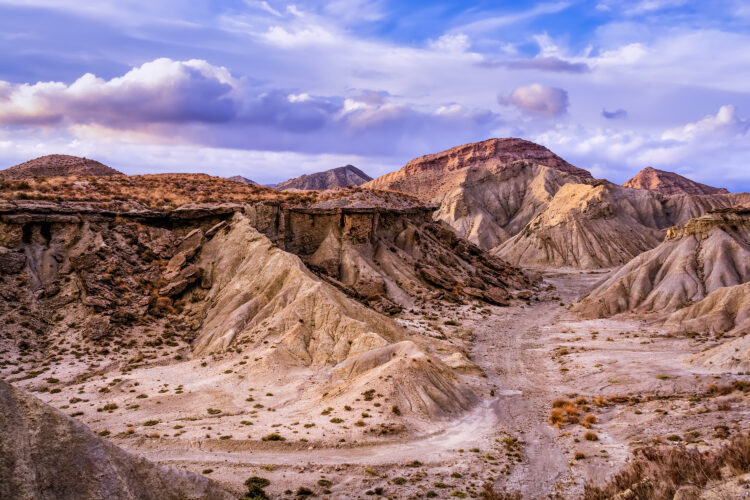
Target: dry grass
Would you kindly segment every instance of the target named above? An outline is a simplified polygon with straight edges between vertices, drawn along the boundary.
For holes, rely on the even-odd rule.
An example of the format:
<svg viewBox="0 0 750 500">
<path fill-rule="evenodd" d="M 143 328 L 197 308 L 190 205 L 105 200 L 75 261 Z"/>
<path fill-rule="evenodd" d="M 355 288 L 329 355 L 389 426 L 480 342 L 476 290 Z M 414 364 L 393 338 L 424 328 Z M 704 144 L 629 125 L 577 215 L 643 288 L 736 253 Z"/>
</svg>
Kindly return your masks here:
<svg viewBox="0 0 750 500">
<path fill-rule="evenodd" d="M 722 479 L 722 468 L 727 467 L 735 474 L 742 474 L 750 471 L 750 433 L 745 433 L 734 438 L 726 445 L 716 450 L 703 452 L 683 446 L 651 446 L 636 450 L 634 458 L 604 486 L 585 485 L 584 500 L 602 500 L 611 498 L 624 493 L 629 498 L 638 499 L 671 500 L 678 489 L 684 485 L 691 485 L 703 490 L 709 482 Z"/>
<path fill-rule="evenodd" d="M 58 202 L 66 201 L 137 204 L 153 210 L 167 210 L 194 203 L 247 203 L 257 201 L 273 201 L 295 206 L 310 206 L 314 204 L 333 207 L 343 205 L 337 201 L 345 199 L 367 205 L 409 208 L 424 205 L 414 198 L 406 195 L 376 190 L 367 190 L 357 187 L 323 191 L 279 191 L 262 186 L 233 181 L 204 174 L 155 174 L 129 176 L 123 175 L 105 176 L 38 177 L 23 179 L 13 179 L 0 176 L 0 199 L 11 200 L 42 200 Z"/>
<path fill-rule="evenodd" d="M 517 491 L 509 492 L 504 489 L 499 491 L 495 490 L 493 485 L 490 481 L 483 484 L 483 490 L 481 493 L 481 498 L 485 500 L 522 500 L 523 498 L 522 494 Z"/>
<path fill-rule="evenodd" d="M 99 177 L 95 176 L 81 177 L 39 177 L 21 180 L 0 178 L 0 197 L 7 199 L 29 199 L 54 201 L 125 202 L 139 202 L 152 209 L 167 209 L 191 203 L 233 202 L 239 203 L 257 200 L 275 200 L 300 203 L 315 201 L 316 197 L 315 193 L 296 193 L 280 192 L 265 187 L 237 182 L 202 174 L 160 174 L 153 175 Z"/>
</svg>

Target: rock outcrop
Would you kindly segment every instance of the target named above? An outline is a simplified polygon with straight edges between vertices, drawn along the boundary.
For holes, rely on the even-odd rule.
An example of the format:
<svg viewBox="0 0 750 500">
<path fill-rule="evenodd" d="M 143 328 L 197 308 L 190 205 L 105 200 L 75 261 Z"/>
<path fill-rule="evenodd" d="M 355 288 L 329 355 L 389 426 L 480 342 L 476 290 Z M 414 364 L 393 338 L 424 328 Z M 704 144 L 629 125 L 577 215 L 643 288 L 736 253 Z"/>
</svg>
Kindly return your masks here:
<svg viewBox="0 0 750 500">
<path fill-rule="evenodd" d="M 40 157 L 14 166 L 0 171 L 0 177 L 15 178 L 47 177 L 70 176 L 103 176 L 122 175 L 122 173 L 103 164 L 94 160 L 74 156 L 54 154 Z"/>
<path fill-rule="evenodd" d="M 692 219 L 682 226 L 670 229 L 664 242 L 657 247 L 636 257 L 602 283 L 575 307 L 575 311 L 589 317 L 606 317 L 625 312 L 651 313 L 663 316 L 703 300 L 711 293 L 722 288 L 743 284 L 750 280 L 750 209 L 730 209 L 710 213 L 697 219 Z"/>
<path fill-rule="evenodd" d="M 646 167 L 630 180 L 623 184 L 624 187 L 654 191 L 664 194 L 671 195 L 679 194 L 696 195 L 725 194 L 729 192 L 724 188 L 717 188 L 696 182 L 678 174 L 671 172 L 655 169 L 651 167 Z"/>
<path fill-rule="evenodd" d="M 335 188 L 352 187 L 359 186 L 367 182 L 372 180 L 372 178 L 357 168 L 351 165 L 347 165 L 326 171 L 303 175 L 277 184 L 274 189 L 281 190 L 323 190 Z"/>
<path fill-rule="evenodd" d="M 83 424 L 51 407 L 27 393 L 0 380 L 0 425 L 3 430 L 0 434 L 0 498 L 22 500 L 92 499 L 109 498 L 140 500 L 154 499 L 194 500 L 233 499 L 238 497 L 207 478 L 185 471 L 160 466 L 130 454 L 95 434 Z"/>
</svg>

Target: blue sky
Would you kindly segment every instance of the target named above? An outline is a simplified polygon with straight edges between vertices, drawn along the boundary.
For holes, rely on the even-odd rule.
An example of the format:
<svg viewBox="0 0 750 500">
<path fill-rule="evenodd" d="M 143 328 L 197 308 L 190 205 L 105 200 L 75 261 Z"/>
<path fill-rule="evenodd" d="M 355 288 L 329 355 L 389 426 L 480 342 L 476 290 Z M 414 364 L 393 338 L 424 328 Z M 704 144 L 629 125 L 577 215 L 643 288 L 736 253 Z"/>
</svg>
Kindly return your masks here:
<svg viewBox="0 0 750 500">
<path fill-rule="evenodd" d="M 707 183 L 750 192 L 750 2 L 744 0 L 689 1 L 685 0 L 490 1 L 324 0 L 292 3 L 274 0 L 100 0 L 96 3 L 65 0 L 0 0 L 0 166 L 8 166 L 42 154 L 63 153 L 93 157 L 128 173 L 198 171 L 227 176 L 238 174 L 266 183 L 351 162 L 374 176 L 402 167 L 411 158 L 467 142 L 514 135 L 538 142 L 597 176 L 621 183 L 647 165 L 675 171 Z"/>
</svg>

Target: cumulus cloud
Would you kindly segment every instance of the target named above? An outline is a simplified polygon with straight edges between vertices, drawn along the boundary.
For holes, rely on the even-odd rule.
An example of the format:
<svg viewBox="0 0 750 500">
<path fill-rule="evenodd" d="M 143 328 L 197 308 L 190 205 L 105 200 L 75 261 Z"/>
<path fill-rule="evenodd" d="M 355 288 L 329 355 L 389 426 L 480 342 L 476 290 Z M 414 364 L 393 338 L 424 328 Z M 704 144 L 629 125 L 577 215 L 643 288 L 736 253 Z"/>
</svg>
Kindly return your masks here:
<svg viewBox="0 0 750 500">
<path fill-rule="evenodd" d="M 219 122 L 231 120 L 236 116 L 238 109 L 235 92 L 239 84 L 225 68 L 213 66 L 202 60 L 178 61 L 158 59 L 131 70 L 121 77 L 107 81 L 87 73 L 69 85 L 59 82 L 41 82 L 31 85 L 27 84 L 13 85 L 6 82 L 0 86 L 0 125 L 51 125 L 57 123 L 97 123 L 126 127 L 145 123 L 196 122 Z"/>
<path fill-rule="evenodd" d="M 610 111 L 603 109 L 601 114 L 605 118 L 611 120 L 619 119 L 623 119 L 627 117 L 627 111 L 623 109 L 618 109 Z"/>
<path fill-rule="evenodd" d="M 747 178 L 747 159 L 750 155 L 750 122 L 738 115 L 734 106 L 729 105 L 720 107 L 717 113 L 684 125 L 653 133 L 631 129 L 591 128 L 578 125 L 567 125 L 537 134 L 531 138 L 543 144 L 573 163 L 591 170 L 594 175 L 621 183 L 647 165 L 679 173 L 695 180 L 712 185 L 727 187 L 731 190 L 750 190 L 750 184 Z"/>
<path fill-rule="evenodd" d="M 560 88 L 552 87 L 537 83 L 516 87 L 507 97 L 500 96 L 498 99 L 500 104 L 514 106 L 524 112 L 531 114 L 540 116 L 553 117 L 564 114 L 567 110 L 569 102 L 567 92 Z"/>
<path fill-rule="evenodd" d="M 191 144 L 218 147 L 323 153 L 376 153 L 383 150 L 412 154 L 428 152 L 433 148 L 453 145 L 454 141 L 467 141 L 486 137 L 499 118 L 490 111 L 448 103 L 418 108 L 383 91 L 365 90 L 343 96 L 320 96 L 300 89 L 256 88 L 224 69 L 201 60 L 179 61 L 159 59 L 130 70 L 122 76 L 107 81 L 89 73 L 68 85 L 58 82 L 44 82 L 31 85 L 0 82 L 0 126 L 17 126 L 67 130 L 77 137 L 89 140 L 110 140 L 115 137 L 133 143 Z"/>
<path fill-rule="evenodd" d="M 750 129 L 750 122 L 737 116 L 735 105 L 723 105 L 715 115 L 709 115 L 698 121 L 680 127 L 667 130 L 662 135 L 662 140 L 673 140 L 683 142 L 689 142 L 699 138 L 719 135 L 738 138 L 746 134 Z"/>
</svg>

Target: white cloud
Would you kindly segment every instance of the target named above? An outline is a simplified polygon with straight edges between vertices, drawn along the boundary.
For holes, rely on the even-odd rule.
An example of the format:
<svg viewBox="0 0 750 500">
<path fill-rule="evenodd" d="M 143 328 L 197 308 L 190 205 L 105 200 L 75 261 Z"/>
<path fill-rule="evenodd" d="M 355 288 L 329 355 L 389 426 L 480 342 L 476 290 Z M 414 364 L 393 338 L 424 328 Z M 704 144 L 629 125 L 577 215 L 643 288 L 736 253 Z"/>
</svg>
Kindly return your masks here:
<svg viewBox="0 0 750 500">
<path fill-rule="evenodd" d="M 680 173 L 700 182 L 725 187 L 737 186 L 746 189 L 750 188 L 747 176 L 747 159 L 750 155 L 750 123 L 737 115 L 735 108 L 729 105 L 721 107 L 715 115 L 710 115 L 700 120 L 662 131 L 648 132 L 631 129 L 590 128 L 579 125 L 564 125 L 533 135 L 531 139 L 540 142 L 573 163 L 591 170 L 597 176 L 621 183 L 647 165 Z"/>
<path fill-rule="evenodd" d="M 265 41 L 272 45 L 286 49 L 295 48 L 303 46 L 328 45 L 333 45 L 337 40 L 336 36 L 321 26 L 309 25 L 304 27 L 288 29 L 281 26 L 270 26 L 263 37 Z"/>
<path fill-rule="evenodd" d="M 461 33 L 457 33 L 455 34 L 444 34 L 436 40 L 432 41 L 429 45 L 431 49 L 452 53 L 461 52 L 465 52 L 470 48 L 471 44 L 468 36 Z"/>
<path fill-rule="evenodd" d="M 702 137 L 717 135 L 740 138 L 750 130 L 750 122 L 742 119 L 737 116 L 735 106 L 731 105 L 723 105 L 715 115 L 709 115 L 698 121 L 665 131 L 662 135 L 662 140 L 674 140 L 684 142 L 689 142 Z"/>
<path fill-rule="evenodd" d="M 514 89 L 509 96 L 499 98 L 500 104 L 512 105 L 524 112 L 540 116 L 553 117 L 561 115 L 567 111 L 568 103 L 568 95 L 566 91 L 562 89 L 554 87 L 550 87 L 539 83 L 534 83 L 528 85 L 520 86 Z"/>
</svg>

